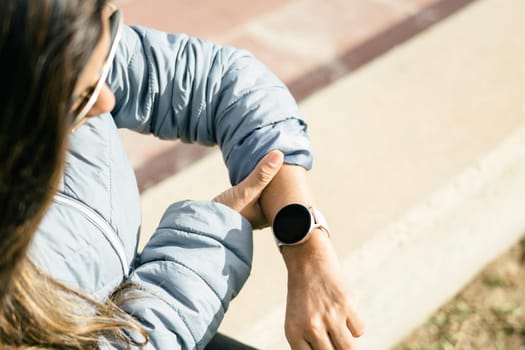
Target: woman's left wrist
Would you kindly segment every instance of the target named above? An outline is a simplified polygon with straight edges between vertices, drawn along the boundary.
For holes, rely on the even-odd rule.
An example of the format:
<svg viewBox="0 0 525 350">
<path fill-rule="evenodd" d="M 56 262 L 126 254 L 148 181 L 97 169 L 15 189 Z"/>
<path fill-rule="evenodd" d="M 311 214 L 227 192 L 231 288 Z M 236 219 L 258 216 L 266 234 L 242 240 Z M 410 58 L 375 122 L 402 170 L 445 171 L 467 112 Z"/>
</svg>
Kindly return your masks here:
<svg viewBox="0 0 525 350">
<path fill-rule="evenodd" d="M 281 251 L 282 256 L 289 271 L 305 266 L 303 265 L 325 260 L 328 254 L 334 253 L 334 248 L 330 238 L 326 231 L 322 228 L 315 228 L 311 233 L 308 240 L 298 245 L 282 246 Z"/>
</svg>

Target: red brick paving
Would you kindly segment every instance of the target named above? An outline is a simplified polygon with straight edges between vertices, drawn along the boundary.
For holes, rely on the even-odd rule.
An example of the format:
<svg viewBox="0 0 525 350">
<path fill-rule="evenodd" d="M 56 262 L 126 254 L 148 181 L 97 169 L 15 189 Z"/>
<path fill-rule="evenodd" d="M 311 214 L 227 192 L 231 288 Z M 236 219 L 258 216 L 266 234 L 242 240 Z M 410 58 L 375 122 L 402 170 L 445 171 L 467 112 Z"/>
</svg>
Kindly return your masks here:
<svg viewBox="0 0 525 350">
<path fill-rule="evenodd" d="M 198 36 L 216 40 L 221 36 L 253 18 L 281 7 L 293 0 L 253 0 L 249 1 L 233 0 L 145 0 L 128 0 L 121 2 L 120 8 L 125 12 L 126 21 L 131 24 L 139 24 L 171 32 L 183 32 L 194 36 Z"/>
</svg>

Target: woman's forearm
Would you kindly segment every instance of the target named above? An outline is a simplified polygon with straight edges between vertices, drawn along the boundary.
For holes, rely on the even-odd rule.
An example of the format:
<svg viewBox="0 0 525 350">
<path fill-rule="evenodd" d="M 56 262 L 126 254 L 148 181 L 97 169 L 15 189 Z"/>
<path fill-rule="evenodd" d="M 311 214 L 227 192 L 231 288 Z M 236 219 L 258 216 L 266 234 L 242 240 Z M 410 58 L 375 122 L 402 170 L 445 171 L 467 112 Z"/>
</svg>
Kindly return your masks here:
<svg viewBox="0 0 525 350">
<path fill-rule="evenodd" d="M 284 165 L 264 191 L 260 198 L 260 204 L 264 214 L 271 226 L 278 211 L 283 207 L 291 203 L 300 203 L 306 206 L 316 206 L 313 191 L 307 170 L 300 166 L 288 165 Z M 327 235 L 322 229 L 318 232 L 314 233 L 307 242 L 296 246 L 283 246 L 281 251 L 286 264 L 289 270 L 295 266 L 294 262 L 300 263 L 303 258 L 308 259 L 313 254 L 318 254 L 323 252 L 330 243 Z"/>
<path fill-rule="evenodd" d="M 260 203 L 266 217 L 271 225 L 275 216 L 280 209 L 290 203 L 299 203 L 310 206 L 315 206 L 313 193 L 309 179 L 307 170 L 300 166 L 290 165 L 284 164 L 280 170 L 263 192 L 260 198 Z"/>
</svg>

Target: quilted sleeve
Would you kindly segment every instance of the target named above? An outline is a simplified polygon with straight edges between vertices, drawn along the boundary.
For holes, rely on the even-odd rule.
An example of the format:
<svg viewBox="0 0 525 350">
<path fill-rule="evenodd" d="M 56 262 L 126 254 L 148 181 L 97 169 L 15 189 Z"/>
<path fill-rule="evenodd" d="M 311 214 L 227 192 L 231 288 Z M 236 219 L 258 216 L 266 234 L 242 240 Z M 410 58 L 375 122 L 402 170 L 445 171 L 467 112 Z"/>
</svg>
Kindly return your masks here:
<svg viewBox="0 0 525 350">
<path fill-rule="evenodd" d="M 240 182 L 255 166 L 260 159 L 272 149 L 279 149 L 285 154 L 285 163 L 300 165 L 310 170 L 312 163 L 312 151 L 305 124 L 300 115 L 296 102 L 284 84 L 261 63 L 246 51 L 217 45 L 181 34 L 169 34 L 140 27 L 125 27 L 122 40 L 108 82 L 116 97 L 116 106 L 112 113 L 118 126 L 144 133 L 152 133 L 162 139 L 177 139 L 190 143 L 195 142 L 205 145 L 219 145 L 233 184 Z"/>
<path fill-rule="evenodd" d="M 140 322 L 150 336 L 150 342 L 145 349 L 202 349 L 216 332 L 219 325 L 230 302 L 242 287 L 250 272 L 252 256 L 252 231 L 249 222 L 228 207 L 218 203 L 185 201 L 176 203 L 169 207 L 156 231 L 144 249 L 128 279 L 139 287 L 138 297 L 128 302 L 121 307 Z M 109 349 L 113 345 L 105 344 L 102 348 Z"/>
</svg>

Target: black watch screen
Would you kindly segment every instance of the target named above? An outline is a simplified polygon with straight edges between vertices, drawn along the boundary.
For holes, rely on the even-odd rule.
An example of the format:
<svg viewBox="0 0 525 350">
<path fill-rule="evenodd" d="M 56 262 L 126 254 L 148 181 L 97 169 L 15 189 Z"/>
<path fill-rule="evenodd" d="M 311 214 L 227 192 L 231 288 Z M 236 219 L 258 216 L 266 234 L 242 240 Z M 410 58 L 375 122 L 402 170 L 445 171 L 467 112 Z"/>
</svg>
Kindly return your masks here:
<svg viewBox="0 0 525 350">
<path fill-rule="evenodd" d="M 274 220 L 273 229 L 276 238 L 283 243 L 288 244 L 293 244 L 299 242 L 304 239 L 307 235 L 311 226 L 312 217 L 308 208 L 300 204 L 289 204 L 281 209 L 277 214 Z"/>
</svg>

